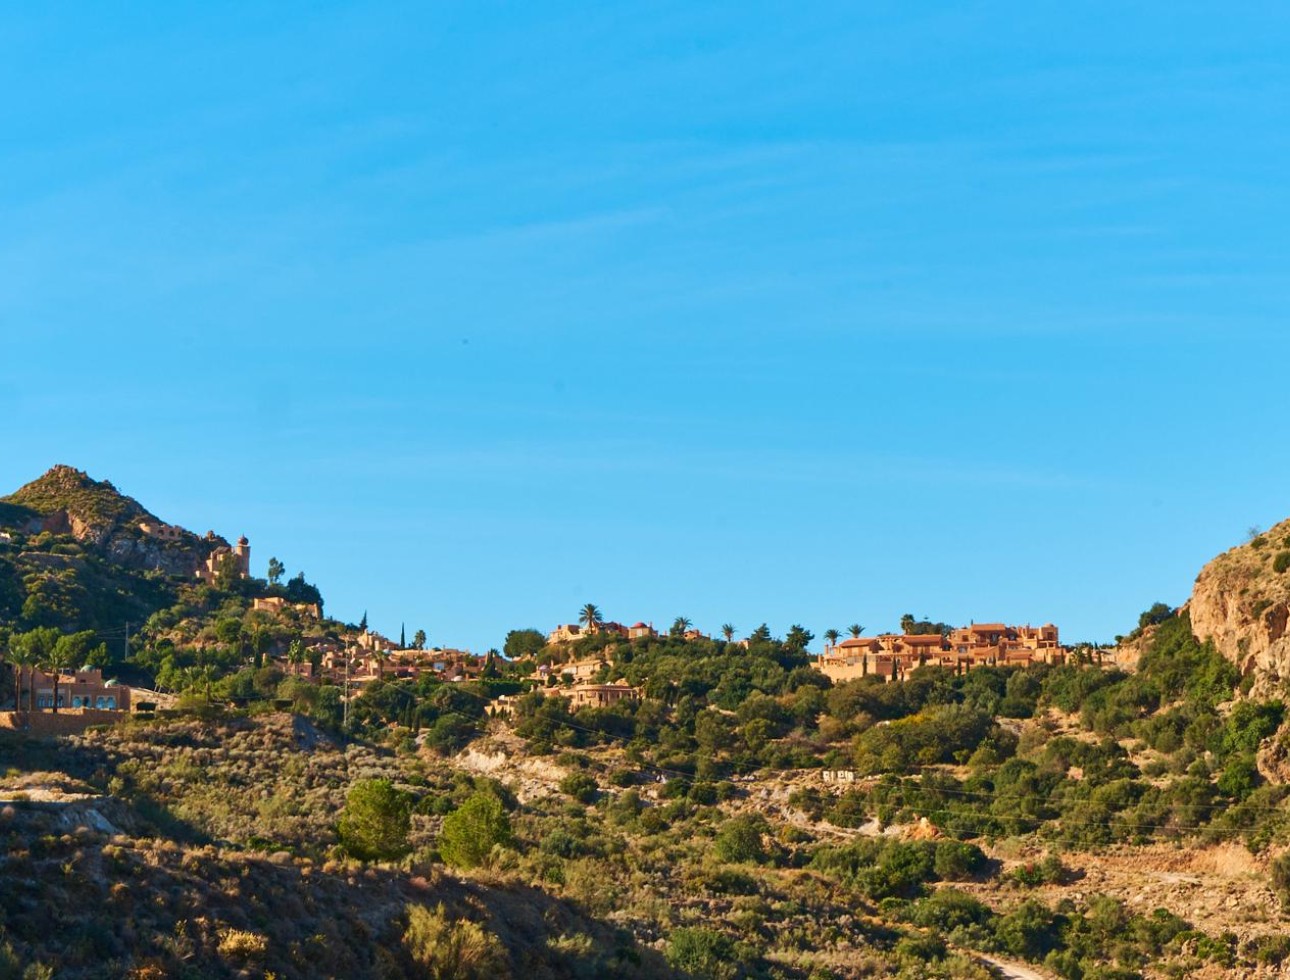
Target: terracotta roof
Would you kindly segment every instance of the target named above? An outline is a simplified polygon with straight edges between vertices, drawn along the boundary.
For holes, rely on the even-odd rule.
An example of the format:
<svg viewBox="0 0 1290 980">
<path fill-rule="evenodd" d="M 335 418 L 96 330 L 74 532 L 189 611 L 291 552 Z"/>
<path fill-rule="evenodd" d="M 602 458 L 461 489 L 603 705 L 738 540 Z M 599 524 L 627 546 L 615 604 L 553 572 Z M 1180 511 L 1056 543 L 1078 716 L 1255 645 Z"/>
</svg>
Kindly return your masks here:
<svg viewBox="0 0 1290 980">
<path fill-rule="evenodd" d="M 650 628 L 643 622 L 636 622 L 630 629 L 645 629 Z"/>
<path fill-rule="evenodd" d="M 934 644 L 939 646 L 943 643 L 942 635 L 938 634 L 908 634 L 901 637 L 902 641 L 910 645 L 915 645 Z"/>
<path fill-rule="evenodd" d="M 1008 628 L 1004 623 L 976 623 L 967 628 L 974 632 L 1005 632 Z"/>
</svg>

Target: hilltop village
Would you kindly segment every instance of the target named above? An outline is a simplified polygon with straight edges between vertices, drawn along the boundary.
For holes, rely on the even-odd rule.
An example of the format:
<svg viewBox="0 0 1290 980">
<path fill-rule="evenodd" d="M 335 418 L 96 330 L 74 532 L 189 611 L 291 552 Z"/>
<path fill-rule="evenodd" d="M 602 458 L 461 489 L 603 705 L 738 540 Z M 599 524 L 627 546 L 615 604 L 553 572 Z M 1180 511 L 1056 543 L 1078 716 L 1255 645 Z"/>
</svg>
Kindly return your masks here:
<svg viewBox="0 0 1290 980">
<path fill-rule="evenodd" d="M 319 602 L 290 602 L 281 596 L 252 597 L 246 619 L 267 632 L 272 625 L 300 630 L 295 641 L 270 647 L 257 659 L 257 668 L 310 684 L 337 688 L 344 708 L 372 685 L 387 682 L 463 683 L 506 679 L 511 685 L 485 685 L 489 716 L 510 718 L 522 693 L 535 690 L 567 699 L 571 710 L 607 707 L 644 696 L 645 685 L 627 683 L 617 645 L 641 645 L 664 638 L 679 643 L 715 642 L 683 619 L 663 634 L 642 620 L 630 626 L 594 618 L 581 624 L 560 624 L 545 634 L 545 642 L 527 655 L 510 660 L 495 650 L 484 653 L 398 642 L 365 626 L 323 631 Z M 810 667 L 837 685 L 867 677 L 887 683 L 906 679 L 922 668 L 942 668 L 959 675 L 977 668 L 1064 664 L 1073 652 L 1061 644 L 1055 624 L 1012 626 L 1001 623 L 974 623 L 954 629 L 859 636 L 824 643 L 823 652 L 807 656 Z M 51 669 L 35 663 L 16 667 L 10 710 L 63 712 L 56 728 L 64 731 L 103 720 L 105 712 L 156 711 L 159 704 L 171 709 L 182 700 L 183 688 L 167 691 L 129 686 L 88 665 Z M 193 575 L 209 585 L 214 574 L 229 574 L 228 559 L 236 563 L 230 572 L 242 581 L 250 581 L 248 539 L 243 535 L 234 547 L 217 546 Z M 23 722 L 0 714 L 0 728 L 43 723 L 24 713 Z M 716 642 L 731 650 L 746 650 L 755 637 L 735 638 Z M 537 640 L 538 630 L 519 631 Z"/>
<path fill-rule="evenodd" d="M 58 467 L 0 502 L 0 561 L 11 561 L 28 594 L 13 606 L 13 626 L 1 627 L 11 682 L 0 690 L 0 726 L 69 731 L 130 711 L 146 714 L 191 705 L 246 705 L 285 689 L 314 690 L 307 700 L 328 705 L 346 723 L 367 690 L 383 684 L 411 684 L 424 695 L 435 684 L 468 685 L 490 716 L 509 718 L 528 691 L 564 697 L 574 711 L 671 694 L 643 671 L 635 652 L 678 643 L 713 653 L 737 653 L 777 643 L 834 685 L 865 677 L 891 683 L 933 666 L 960 674 L 980 668 L 1063 664 L 1071 654 L 1052 623 L 1037 627 L 978 622 L 957 628 L 904 616 L 901 631 L 867 636 L 855 625 L 848 639 L 833 629 L 824 632 L 822 651 L 811 653 L 812 633 L 795 624 L 781 642 L 763 625 L 742 638 L 726 623 L 716 639 L 679 616 L 664 630 L 640 619 L 629 625 L 604 617 L 594 604 L 583 606 L 576 621 L 545 630 L 513 629 L 502 649 L 479 652 L 427 644 L 424 631 L 395 640 L 361 623 L 348 625 L 325 616 L 321 593 L 299 573 L 288 579 L 282 562 L 271 557 L 265 579 L 253 575 L 251 543 L 245 534 L 232 543 L 210 530 L 203 537 L 156 517 L 113 487 L 69 467 Z M 106 577 L 99 588 L 116 593 L 157 594 L 162 603 L 139 610 L 134 628 L 78 613 L 69 618 L 81 627 L 63 635 L 45 625 L 58 617 L 59 597 L 69 581 L 93 585 Z"/>
</svg>

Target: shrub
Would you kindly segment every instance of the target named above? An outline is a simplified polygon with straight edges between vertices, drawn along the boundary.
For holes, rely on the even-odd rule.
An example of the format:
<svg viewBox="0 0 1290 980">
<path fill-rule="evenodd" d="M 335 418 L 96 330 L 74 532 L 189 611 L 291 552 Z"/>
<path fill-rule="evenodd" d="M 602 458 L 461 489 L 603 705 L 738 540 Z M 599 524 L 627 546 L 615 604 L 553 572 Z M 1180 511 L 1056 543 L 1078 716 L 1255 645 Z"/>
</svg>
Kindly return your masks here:
<svg viewBox="0 0 1290 980">
<path fill-rule="evenodd" d="M 1261 964 L 1279 964 L 1290 956 L 1290 936 L 1276 934 L 1260 936 L 1249 942 L 1245 950 L 1246 954 Z"/>
<path fill-rule="evenodd" d="M 1138 629 L 1142 630 L 1150 626 L 1160 624 L 1173 616 L 1174 611 L 1168 604 L 1157 602 L 1139 616 Z"/>
<path fill-rule="evenodd" d="M 390 859 L 398 857 L 407 852 L 412 804 L 409 795 L 399 790 L 387 778 L 359 781 L 349 791 L 338 829 L 341 842 L 356 857 L 372 860 Z"/>
<path fill-rule="evenodd" d="M 1041 959 L 1055 945 L 1057 938 L 1053 913 L 1041 904 L 1028 899 L 1007 914 L 995 920 L 995 937 L 1004 952 L 1023 958 L 1035 960 Z"/>
<path fill-rule="evenodd" d="M 937 843 L 934 858 L 934 870 L 937 877 L 945 881 L 959 881 L 973 877 L 985 868 L 987 861 L 985 854 L 978 846 L 970 843 L 952 840 L 944 840 Z"/>
<path fill-rule="evenodd" d="M 945 942 L 935 935 L 908 935 L 901 938 L 893 949 L 898 959 L 920 965 L 941 961 L 946 957 L 947 949 Z"/>
<path fill-rule="evenodd" d="M 220 931 L 217 952 L 223 957 L 242 962 L 261 959 L 267 951 L 268 941 L 265 936 L 252 932 L 230 928 Z"/>
<path fill-rule="evenodd" d="M 1290 913 L 1290 853 L 1285 853 L 1273 860 L 1270 866 L 1270 875 L 1273 888 L 1281 902 L 1283 909 Z"/>
<path fill-rule="evenodd" d="M 715 852 L 720 859 L 727 862 L 759 862 L 765 859 L 766 853 L 762 838 L 769 828 L 764 818 L 758 814 L 730 818 L 717 835 L 714 846 Z"/>
<path fill-rule="evenodd" d="M 961 750 L 970 753 L 1000 732 L 989 714 L 963 705 L 933 705 L 918 714 L 881 726 L 870 728 L 859 736 L 855 753 L 855 766 L 863 772 L 901 771 L 916 766 L 955 761 L 955 753 Z M 1010 754 L 999 747 L 998 755 Z"/>
<path fill-rule="evenodd" d="M 450 920 L 441 902 L 433 911 L 418 905 L 408 905 L 408 925 L 403 936 L 403 944 L 410 957 L 434 980 L 482 980 L 506 974 L 507 961 L 498 937 L 486 931 L 480 924 L 466 920 Z"/>
<path fill-rule="evenodd" d="M 757 882 L 753 877 L 739 870 L 728 868 L 722 868 L 708 877 L 707 882 L 708 889 L 717 894 L 740 895 L 752 895 L 758 892 Z"/>
<path fill-rule="evenodd" d="M 624 788 L 634 785 L 637 780 L 635 772 L 629 769 L 617 769 L 610 775 L 609 780 L 612 785 Z"/>
<path fill-rule="evenodd" d="M 510 823 L 502 801 L 490 791 L 476 791 L 457 810 L 445 817 L 439 843 L 440 856 L 448 863 L 459 868 L 473 868 L 483 863 L 495 845 L 507 845 L 512 839 Z"/>
<path fill-rule="evenodd" d="M 977 924 L 983 925 L 989 922 L 993 915 L 991 909 L 971 895 L 952 888 L 941 888 L 928 897 L 918 901 L 913 907 L 910 918 L 917 926 L 932 927 L 948 932 L 956 928 Z"/>
<path fill-rule="evenodd" d="M 729 937 L 712 929 L 687 927 L 674 929 L 669 939 L 666 955 L 668 963 L 676 969 L 693 976 L 713 980 L 727 980 L 738 975 L 734 954 L 734 943 Z"/>
<path fill-rule="evenodd" d="M 716 803 L 718 799 L 717 787 L 713 783 L 700 781 L 693 784 L 690 789 L 687 797 L 691 802 L 702 805 L 711 805 Z"/>
<path fill-rule="evenodd" d="M 1057 855 L 1049 855 L 1041 861 L 1023 864 L 1016 867 L 1008 874 L 1008 879 L 1016 884 L 1028 887 L 1035 887 L 1042 884 L 1061 884 L 1069 878 L 1069 872 Z"/>
<path fill-rule="evenodd" d="M 1290 550 L 1278 552 L 1273 561 L 1273 568 L 1276 573 L 1283 573 L 1290 569 Z"/>
<path fill-rule="evenodd" d="M 593 803 L 598 791 L 598 785 L 594 777 L 582 772 L 573 772 L 562 778 L 559 784 L 559 789 L 564 793 L 585 804 Z"/>
</svg>

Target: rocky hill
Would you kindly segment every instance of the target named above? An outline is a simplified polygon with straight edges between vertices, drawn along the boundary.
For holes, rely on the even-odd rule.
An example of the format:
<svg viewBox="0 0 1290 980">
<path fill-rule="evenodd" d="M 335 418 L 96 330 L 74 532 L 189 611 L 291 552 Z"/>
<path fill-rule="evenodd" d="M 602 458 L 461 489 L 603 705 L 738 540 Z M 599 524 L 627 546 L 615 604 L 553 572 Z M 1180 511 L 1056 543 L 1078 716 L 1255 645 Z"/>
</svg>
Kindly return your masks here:
<svg viewBox="0 0 1290 980">
<path fill-rule="evenodd" d="M 49 626 L 68 633 L 82 630 L 119 631 L 124 622 L 140 623 L 158 611 L 174 605 L 193 577 L 193 570 L 214 545 L 178 528 L 165 539 L 149 536 L 139 525 L 167 527 L 135 500 L 71 467 L 57 465 L 42 476 L 0 500 L 0 635 Z"/>
<path fill-rule="evenodd" d="M 278 594 L 291 601 L 321 605 L 321 595 L 299 575 L 284 587 L 253 578 L 234 578 L 216 583 L 200 581 L 194 574 L 217 549 L 229 549 L 227 540 L 211 532 L 202 536 L 164 521 L 108 481 L 99 481 L 72 467 L 59 465 L 0 500 L 0 651 L 11 637 L 46 628 L 65 633 L 94 632 L 91 648 L 106 642 L 110 662 L 93 665 L 107 667 L 124 655 L 127 632 L 133 653 L 146 654 L 156 643 L 197 647 L 215 640 L 210 634 L 217 618 L 243 617 L 256 597 Z M 144 658 L 144 673 L 153 674 L 158 668 L 162 655 Z"/>
<path fill-rule="evenodd" d="M 1200 571 L 1188 606 L 1193 630 L 1198 638 L 1212 640 L 1218 650 L 1246 675 L 1252 675 L 1255 693 L 1268 691 L 1290 676 L 1290 633 L 1286 632 L 1290 616 L 1290 519 L 1215 558 Z"/>
<path fill-rule="evenodd" d="M 188 577 L 213 548 L 229 542 L 216 536 L 201 537 L 181 528 L 173 528 L 173 537 L 162 538 L 146 534 L 141 525 L 170 528 L 131 497 L 121 494 L 109 481 L 95 481 L 84 472 L 65 465 L 56 465 L 42 476 L 0 500 L 0 531 L 29 536 L 67 535 L 117 565 L 133 569 Z"/>
</svg>

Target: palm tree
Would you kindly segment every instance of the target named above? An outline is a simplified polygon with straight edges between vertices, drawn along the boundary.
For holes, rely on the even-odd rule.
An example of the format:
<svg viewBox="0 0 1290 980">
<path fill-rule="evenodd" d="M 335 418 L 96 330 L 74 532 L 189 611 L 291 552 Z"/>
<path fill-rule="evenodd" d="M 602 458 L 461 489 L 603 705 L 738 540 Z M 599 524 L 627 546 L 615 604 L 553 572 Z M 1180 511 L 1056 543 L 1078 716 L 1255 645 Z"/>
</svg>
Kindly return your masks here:
<svg viewBox="0 0 1290 980">
<path fill-rule="evenodd" d="M 826 630 L 823 635 L 829 646 L 833 646 L 837 644 L 837 642 L 841 635 L 838 630 L 831 628 Z"/>
<path fill-rule="evenodd" d="M 692 623 L 689 618 L 682 616 L 678 616 L 673 623 L 670 632 L 673 637 L 682 637 L 691 627 Z"/>
<path fill-rule="evenodd" d="M 604 621 L 601 612 L 595 604 L 587 603 L 581 610 L 579 618 L 579 622 L 583 624 L 588 632 L 596 632 L 599 625 Z"/>
<path fill-rule="evenodd" d="M 859 624 L 853 624 L 847 628 L 852 638 L 859 638 L 865 628 Z"/>
<path fill-rule="evenodd" d="M 22 709 L 20 697 L 21 693 L 21 682 L 24 668 L 26 668 L 30 678 L 30 672 L 35 663 L 35 657 L 25 644 L 20 643 L 11 645 L 7 658 L 14 673 L 15 712 Z M 33 685 L 29 682 L 28 686 L 29 696 L 29 711 L 31 706 L 32 690 Z"/>
<path fill-rule="evenodd" d="M 727 642 L 732 642 L 736 628 L 733 624 L 727 623 L 722 625 L 721 632 Z"/>
<path fill-rule="evenodd" d="M 61 672 L 74 666 L 74 649 L 65 636 L 54 644 L 52 648 L 46 653 L 44 666 L 52 676 L 53 684 L 53 711 L 57 714 L 59 697 L 59 681 Z"/>
<path fill-rule="evenodd" d="M 903 633 L 910 634 L 917 622 L 913 614 L 907 613 L 901 617 L 900 625 Z"/>
<path fill-rule="evenodd" d="M 185 681 L 185 688 L 191 690 L 200 688 L 204 689 L 205 704 L 210 704 L 212 693 L 213 667 L 208 664 L 188 666 L 182 670 Z"/>
</svg>

